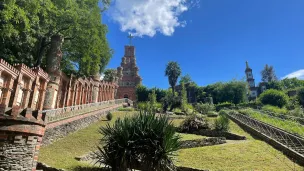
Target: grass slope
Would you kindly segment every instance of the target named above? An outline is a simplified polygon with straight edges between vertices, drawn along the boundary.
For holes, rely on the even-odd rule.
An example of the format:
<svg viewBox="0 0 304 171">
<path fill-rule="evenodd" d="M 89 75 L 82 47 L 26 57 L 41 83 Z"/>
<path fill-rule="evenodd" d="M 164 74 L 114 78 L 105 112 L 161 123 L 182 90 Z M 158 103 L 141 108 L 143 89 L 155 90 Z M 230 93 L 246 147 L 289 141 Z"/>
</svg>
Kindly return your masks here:
<svg viewBox="0 0 304 171">
<path fill-rule="evenodd" d="M 119 117 L 124 117 L 131 114 L 128 112 L 123 112 L 113 112 L 113 118 L 110 122 L 106 121 L 105 117 L 100 121 L 91 125 L 86 128 L 71 134 L 64 138 L 59 140 L 52 144 L 47 146 L 40 149 L 39 159 L 38 160 L 47 164 L 54 167 L 63 169 L 74 170 L 78 166 L 86 166 L 89 164 L 79 162 L 73 158 L 83 155 L 87 153 L 96 149 L 96 146 L 101 138 L 101 136 L 98 132 L 99 127 L 104 126 L 108 123 L 113 123 Z"/>
<path fill-rule="evenodd" d="M 242 141 L 228 141 L 228 143 L 220 145 L 196 148 L 186 149 L 179 150 L 176 165 L 183 166 L 201 169 L 218 170 L 223 170 L 227 171 L 234 170 L 265 170 L 269 171 L 286 170 L 304 170 L 304 168 L 295 164 L 289 159 L 283 155 L 283 154 L 266 143 L 262 141 L 255 139 L 247 133 L 242 130 L 239 126 L 232 122 L 231 123 L 231 132 L 246 136 L 248 140 Z"/>
</svg>

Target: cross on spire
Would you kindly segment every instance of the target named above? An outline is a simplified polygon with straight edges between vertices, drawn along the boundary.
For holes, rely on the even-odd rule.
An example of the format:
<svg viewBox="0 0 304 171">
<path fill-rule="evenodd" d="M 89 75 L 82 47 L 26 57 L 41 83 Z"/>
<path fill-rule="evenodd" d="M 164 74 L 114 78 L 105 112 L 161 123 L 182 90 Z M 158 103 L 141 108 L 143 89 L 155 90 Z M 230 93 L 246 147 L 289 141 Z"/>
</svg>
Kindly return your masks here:
<svg viewBox="0 0 304 171">
<path fill-rule="evenodd" d="M 132 39 L 135 37 L 133 36 L 130 34 L 129 33 L 128 37 L 130 40 L 129 41 L 129 45 L 132 45 Z"/>
</svg>

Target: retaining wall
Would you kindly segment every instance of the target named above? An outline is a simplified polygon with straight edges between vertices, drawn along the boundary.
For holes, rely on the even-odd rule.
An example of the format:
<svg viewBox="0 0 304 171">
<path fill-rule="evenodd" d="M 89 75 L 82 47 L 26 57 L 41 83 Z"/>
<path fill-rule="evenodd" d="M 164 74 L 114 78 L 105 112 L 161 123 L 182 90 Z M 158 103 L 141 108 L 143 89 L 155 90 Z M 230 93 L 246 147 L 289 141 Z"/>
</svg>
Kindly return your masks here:
<svg viewBox="0 0 304 171">
<path fill-rule="evenodd" d="M 57 140 L 66 136 L 71 133 L 84 128 L 90 125 L 95 122 L 99 121 L 100 120 L 102 116 L 106 115 L 108 112 L 117 110 L 117 109 L 123 105 L 124 104 L 119 104 L 114 106 L 92 112 L 82 115 L 77 116 L 67 119 L 49 124 L 46 126 L 46 130 L 43 138 L 42 145 L 43 146 L 49 145 Z"/>
</svg>

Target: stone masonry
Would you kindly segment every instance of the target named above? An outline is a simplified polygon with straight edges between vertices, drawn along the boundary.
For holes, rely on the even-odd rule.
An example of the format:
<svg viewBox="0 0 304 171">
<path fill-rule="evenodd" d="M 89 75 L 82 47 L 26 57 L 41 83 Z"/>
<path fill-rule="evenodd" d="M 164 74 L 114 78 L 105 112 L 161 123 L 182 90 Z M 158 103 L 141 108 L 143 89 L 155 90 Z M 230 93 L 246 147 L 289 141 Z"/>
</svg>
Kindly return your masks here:
<svg viewBox="0 0 304 171">
<path fill-rule="evenodd" d="M 136 86 L 142 83 L 142 79 L 139 75 L 138 70 L 139 72 L 139 68 L 137 67 L 135 53 L 135 47 L 133 46 L 125 46 L 125 53 L 123 58 L 122 59 L 121 66 L 117 68 L 119 76 L 123 76 L 118 80 L 119 87 L 117 91 L 117 93 L 116 98 L 120 99 L 122 98 L 126 98 L 130 99 L 133 101 L 137 100 L 136 99 L 136 94 L 135 96 Z"/>
</svg>

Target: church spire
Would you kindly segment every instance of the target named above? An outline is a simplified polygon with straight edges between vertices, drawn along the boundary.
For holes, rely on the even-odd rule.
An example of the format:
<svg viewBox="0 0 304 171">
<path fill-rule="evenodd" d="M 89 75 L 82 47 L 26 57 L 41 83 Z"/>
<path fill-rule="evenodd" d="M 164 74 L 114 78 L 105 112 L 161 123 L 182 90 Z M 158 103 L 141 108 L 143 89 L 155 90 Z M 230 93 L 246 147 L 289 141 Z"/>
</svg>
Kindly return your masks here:
<svg viewBox="0 0 304 171">
<path fill-rule="evenodd" d="M 246 69 L 249 68 L 248 61 L 246 61 Z"/>
</svg>

